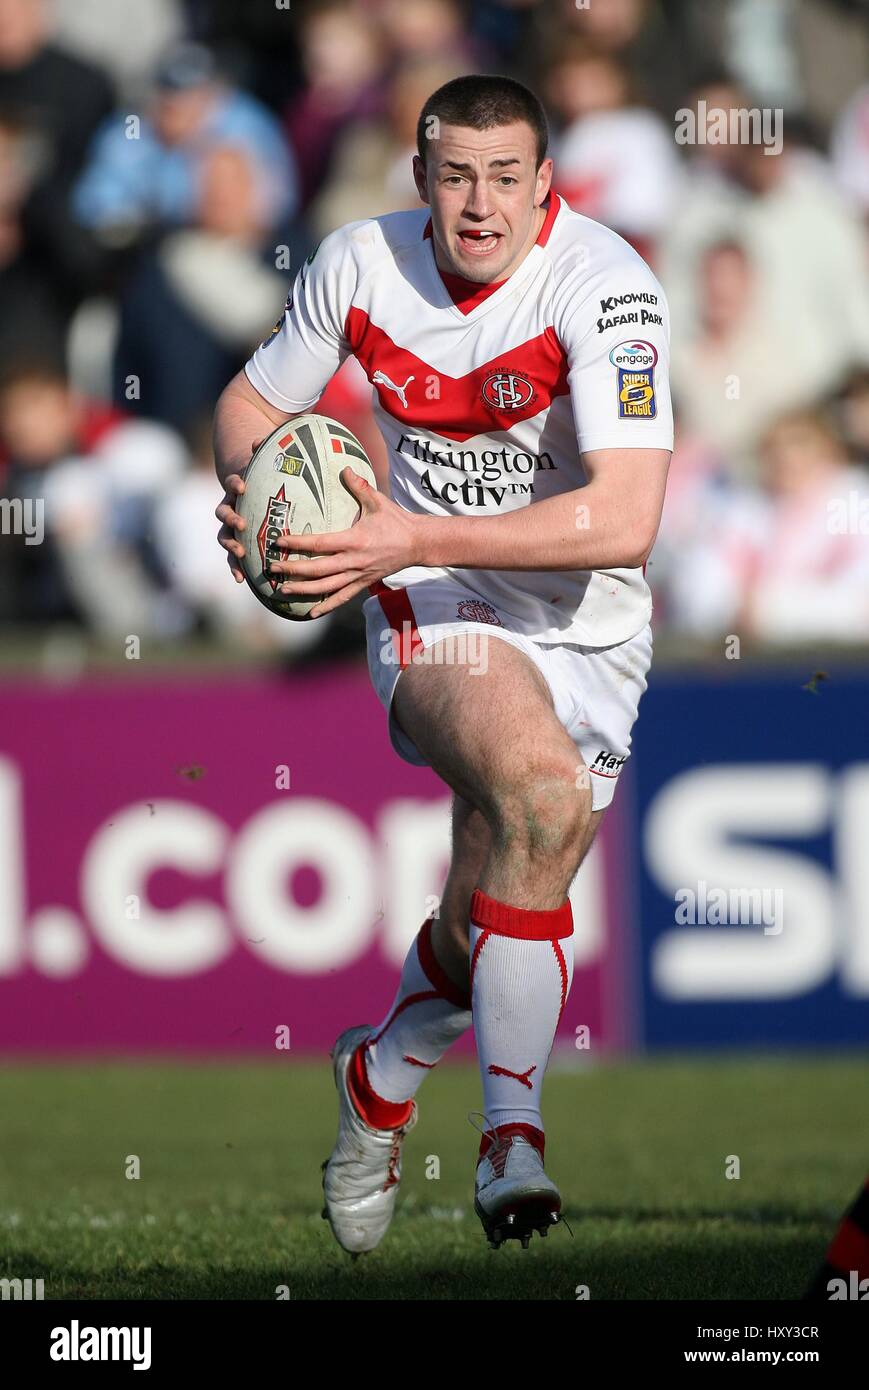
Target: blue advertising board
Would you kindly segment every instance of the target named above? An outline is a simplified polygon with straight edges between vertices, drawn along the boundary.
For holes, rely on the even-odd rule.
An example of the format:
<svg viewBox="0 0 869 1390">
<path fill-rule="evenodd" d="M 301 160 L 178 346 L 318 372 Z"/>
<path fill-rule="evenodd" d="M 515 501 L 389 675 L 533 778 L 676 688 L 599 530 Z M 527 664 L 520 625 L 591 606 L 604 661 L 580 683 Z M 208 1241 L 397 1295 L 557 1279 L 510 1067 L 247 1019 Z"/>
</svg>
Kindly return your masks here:
<svg viewBox="0 0 869 1390">
<path fill-rule="evenodd" d="M 869 675 L 830 668 L 825 679 L 803 669 L 751 675 L 743 670 L 717 678 L 654 671 L 641 707 L 631 758 L 638 878 L 636 901 L 638 1044 L 647 1048 L 852 1045 L 869 1043 Z"/>
</svg>

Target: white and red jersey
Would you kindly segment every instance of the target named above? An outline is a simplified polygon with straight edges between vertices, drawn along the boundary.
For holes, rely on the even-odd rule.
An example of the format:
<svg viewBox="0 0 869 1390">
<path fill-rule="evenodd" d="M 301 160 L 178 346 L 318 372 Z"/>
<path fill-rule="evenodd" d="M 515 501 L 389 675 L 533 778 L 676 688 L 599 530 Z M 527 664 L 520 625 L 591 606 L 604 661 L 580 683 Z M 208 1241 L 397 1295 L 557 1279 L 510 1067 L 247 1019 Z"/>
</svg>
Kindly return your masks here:
<svg viewBox="0 0 869 1390">
<path fill-rule="evenodd" d="M 669 331 L 665 294 L 646 264 L 623 238 L 573 210 L 553 192 L 539 237 L 516 271 L 503 282 L 469 288 L 468 282 L 440 274 L 435 260 L 427 207 L 350 223 L 327 236 L 298 274 L 282 318 L 245 367 L 249 380 L 267 401 L 291 414 L 311 409 L 346 356 L 354 354 L 374 388 L 374 413 L 389 450 L 391 497 L 410 512 L 491 517 L 585 485 L 581 453 L 606 448 L 673 449 L 673 427 L 668 385 Z M 651 612 L 651 596 L 640 569 L 596 571 L 523 571 L 411 567 L 387 577 L 388 588 L 449 574 L 508 618 L 512 627 L 538 642 L 604 646 L 625 641 L 645 627 Z M 577 526 L 586 521 L 577 496 Z"/>
</svg>

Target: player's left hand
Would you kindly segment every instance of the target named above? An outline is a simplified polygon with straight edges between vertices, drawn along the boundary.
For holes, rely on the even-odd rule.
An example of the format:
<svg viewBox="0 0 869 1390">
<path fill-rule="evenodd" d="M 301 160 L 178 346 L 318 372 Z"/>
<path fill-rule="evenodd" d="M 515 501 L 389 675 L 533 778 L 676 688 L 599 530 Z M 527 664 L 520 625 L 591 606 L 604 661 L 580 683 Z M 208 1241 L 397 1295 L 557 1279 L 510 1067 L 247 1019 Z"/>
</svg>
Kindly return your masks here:
<svg viewBox="0 0 869 1390">
<path fill-rule="evenodd" d="M 290 535 L 277 539 L 278 549 L 304 553 L 311 558 L 274 561 L 269 573 L 287 575 L 287 582 L 281 585 L 280 592 L 301 597 L 325 596 L 309 613 L 312 619 L 332 611 L 378 580 L 410 565 L 419 563 L 419 517 L 403 509 L 373 487 L 348 466 L 340 472 L 341 481 L 361 506 L 361 513 L 349 530 L 318 535 Z"/>
</svg>

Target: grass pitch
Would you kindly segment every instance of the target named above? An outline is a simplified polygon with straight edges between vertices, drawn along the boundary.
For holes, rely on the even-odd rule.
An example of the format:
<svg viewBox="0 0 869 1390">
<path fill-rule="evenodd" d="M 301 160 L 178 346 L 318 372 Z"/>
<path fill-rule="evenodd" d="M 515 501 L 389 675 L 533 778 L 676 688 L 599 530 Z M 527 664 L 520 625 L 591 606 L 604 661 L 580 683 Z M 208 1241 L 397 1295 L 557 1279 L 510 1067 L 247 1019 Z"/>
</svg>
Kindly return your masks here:
<svg viewBox="0 0 869 1390">
<path fill-rule="evenodd" d="M 591 1299 L 775 1299 L 800 1297 L 869 1165 L 869 1118 L 859 1099 L 869 1084 L 869 1058 L 826 1057 L 633 1061 L 574 1072 L 552 1069 L 546 1082 L 547 1168 L 561 1187 L 573 1237 L 561 1226 L 523 1252 L 516 1242 L 491 1252 L 472 1208 L 472 1179 L 477 1139 L 465 1115 L 480 1105 L 479 1079 L 473 1063 L 441 1067 L 420 1090 L 421 1120 L 407 1142 L 397 1217 L 379 1250 L 352 1263 L 321 1220 L 320 1164 L 334 1142 L 335 1100 L 328 1063 L 296 1060 L 279 1063 L 20 1065 L 0 1073 L 0 1277 L 44 1278 L 46 1299 L 275 1299 L 284 1285 L 291 1299 L 576 1299 L 578 1286 L 587 1284 Z M 739 1158 L 740 1178 L 725 1178 L 728 1155 Z M 141 1177 L 126 1178 L 132 1155 L 139 1158 Z"/>
</svg>

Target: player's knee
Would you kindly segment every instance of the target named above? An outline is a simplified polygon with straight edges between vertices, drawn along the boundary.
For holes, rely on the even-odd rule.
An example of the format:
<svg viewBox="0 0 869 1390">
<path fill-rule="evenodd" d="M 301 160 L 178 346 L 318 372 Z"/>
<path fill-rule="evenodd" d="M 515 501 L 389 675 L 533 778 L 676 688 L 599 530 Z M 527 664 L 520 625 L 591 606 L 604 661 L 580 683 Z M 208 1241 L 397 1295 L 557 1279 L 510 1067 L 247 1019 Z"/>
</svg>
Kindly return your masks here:
<svg viewBox="0 0 869 1390">
<path fill-rule="evenodd" d="M 573 861 L 579 855 L 587 837 L 591 811 L 589 794 L 577 785 L 575 767 L 568 761 L 549 760 L 533 768 L 524 768 L 522 775 L 509 785 L 500 788 L 493 809 L 493 832 L 505 848 L 529 861 L 563 859 Z"/>
</svg>

